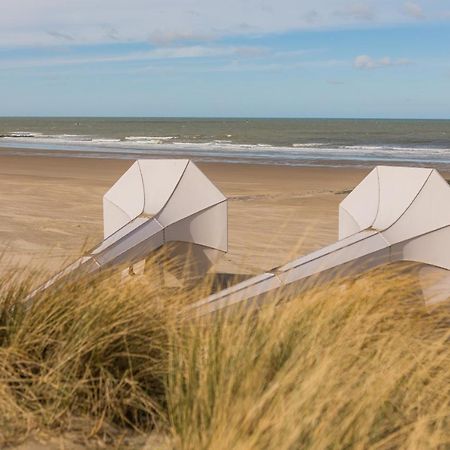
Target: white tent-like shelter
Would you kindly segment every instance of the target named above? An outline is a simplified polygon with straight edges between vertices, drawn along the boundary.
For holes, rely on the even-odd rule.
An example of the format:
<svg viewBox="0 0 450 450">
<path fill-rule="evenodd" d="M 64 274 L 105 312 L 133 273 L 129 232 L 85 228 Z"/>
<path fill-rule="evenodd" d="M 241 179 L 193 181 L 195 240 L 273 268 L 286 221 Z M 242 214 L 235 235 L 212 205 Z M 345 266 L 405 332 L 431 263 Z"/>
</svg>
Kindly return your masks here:
<svg viewBox="0 0 450 450">
<path fill-rule="evenodd" d="M 103 201 L 104 223 L 104 240 L 85 255 L 49 280 L 30 295 L 28 299 L 51 286 L 56 282 L 63 281 L 71 277 L 93 274 L 99 271 L 121 265 L 131 266 L 144 260 L 155 250 L 170 242 L 188 244 L 196 249 L 192 254 L 199 260 L 196 269 L 206 271 L 218 254 L 227 251 L 228 242 L 227 223 L 227 199 L 199 169 L 191 160 L 172 159 L 174 160 L 138 160 L 129 168 L 104 196 Z"/>
<path fill-rule="evenodd" d="M 438 282 L 423 287 L 424 297 L 430 302 L 440 301 L 450 296 L 450 223 L 450 186 L 435 169 L 378 166 L 341 202 L 339 210 L 339 238 L 337 242 L 271 271 L 252 278 L 215 294 L 193 305 L 190 311 L 200 315 L 212 313 L 237 304 L 243 303 L 249 306 L 257 306 L 269 300 L 277 289 L 291 287 L 296 291 L 304 286 L 308 278 L 314 276 L 329 279 L 336 276 L 358 274 L 378 266 L 398 261 L 410 261 L 422 263 L 439 275 Z"/>
</svg>

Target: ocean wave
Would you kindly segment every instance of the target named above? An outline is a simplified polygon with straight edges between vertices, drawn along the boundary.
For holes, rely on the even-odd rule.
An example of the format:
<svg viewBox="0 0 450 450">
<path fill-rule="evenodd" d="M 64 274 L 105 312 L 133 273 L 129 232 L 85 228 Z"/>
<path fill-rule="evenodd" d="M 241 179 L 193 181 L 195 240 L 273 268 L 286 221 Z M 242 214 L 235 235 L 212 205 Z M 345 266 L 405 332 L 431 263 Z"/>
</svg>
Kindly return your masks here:
<svg viewBox="0 0 450 450">
<path fill-rule="evenodd" d="M 435 146 L 387 144 L 355 144 L 349 145 L 311 142 L 280 145 L 270 145 L 266 143 L 241 143 L 228 139 L 215 139 L 201 142 L 186 140 L 182 141 L 173 136 L 127 136 L 123 138 L 111 138 L 98 136 L 67 134 L 49 135 L 20 129 L 0 136 L 0 145 L 18 148 L 31 148 L 47 150 L 65 150 L 98 153 L 104 155 L 109 153 L 114 156 L 121 155 L 164 155 L 192 157 L 221 161 L 227 160 L 276 161 L 280 163 L 295 164 L 300 161 L 312 160 L 379 161 L 405 161 L 442 163 L 450 164 L 450 148 L 443 146 L 439 147 Z"/>
<path fill-rule="evenodd" d="M 294 143 L 293 142 L 292 147 L 297 148 L 316 148 L 328 145 L 332 145 L 329 143 L 319 143 L 314 142 L 310 143 Z"/>
<path fill-rule="evenodd" d="M 95 143 L 114 143 L 121 142 L 121 139 L 117 138 L 116 139 L 112 138 L 94 138 L 90 140 L 92 141 L 90 142 Z"/>
<path fill-rule="evenodd" d="M 161 141 L 167 141 L 172 140 L 177 138 L 173 136 L 128 136 L 123 139 L 126 141 L 152 141 L 156 140 Z"/>
<path fill-rule="evenodd" d="M 14 131 L 0 136 L 3 138 L 29 138 L 43 136 L 43 134 L 38 132 L 20 131 Z"/>
</svg>

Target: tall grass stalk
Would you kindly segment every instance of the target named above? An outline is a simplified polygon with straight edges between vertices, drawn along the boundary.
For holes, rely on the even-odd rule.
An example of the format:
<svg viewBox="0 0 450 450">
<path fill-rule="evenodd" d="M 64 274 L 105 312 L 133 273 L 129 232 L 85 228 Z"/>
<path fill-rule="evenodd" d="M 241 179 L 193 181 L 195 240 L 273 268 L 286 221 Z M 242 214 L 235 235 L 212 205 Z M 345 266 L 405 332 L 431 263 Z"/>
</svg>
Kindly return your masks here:
<svg viewBox="0 0 450 450">
<path fill-rule="evenodd" d="M 57 433 L 70 429 L 77 420 L 84 419 L 84 435 L 96 435 L 111 426 L 121 429 L 149 433 L 156 428 L 170 437 L 171 447 L 184 450 L 219 449 L 441 449 L 450 448 L 450 339 L 448 306 L 425 308 L 414 280 L 404 272 L 389 269 L 315 288 L 285 302 L 274 294 L 274 303 L 257 312 L 243 310 L 220 316 L 188 321 L 180 312 L 184 306 L 207 294 L 211 286 L 208 281 L 195 289 L 154 289 L 151 270 L 146 276 L 125 284 L 113 279 L 68 284 L 39 297 L 28 311 L 21 306 L 31 284 L 5 277 L 0 283 L 0 444 L 12 443 L 32 430 L 45 428 Z"/>
<path fill-rule="evenodd" d="M 177 446 L 183 449 L 341 449 L 346 448 L 401 449 L 450 448 L 450 366 L 448 309 L 426 309 L 417 291 L 417 286 L 409 276 L 395 272 L 378 271 L 352 282 L 334 283 L 322 289 L 315 289 L 281 306 L 265 308 L 256 315 L 243 313 L 239 321 L 235 316 L 226 316 L 219 320 L 191 324 L 183 334 L 175 337 L 177 352 L 171 355 L 168 387 L 169 415 Z"/>
</svg>

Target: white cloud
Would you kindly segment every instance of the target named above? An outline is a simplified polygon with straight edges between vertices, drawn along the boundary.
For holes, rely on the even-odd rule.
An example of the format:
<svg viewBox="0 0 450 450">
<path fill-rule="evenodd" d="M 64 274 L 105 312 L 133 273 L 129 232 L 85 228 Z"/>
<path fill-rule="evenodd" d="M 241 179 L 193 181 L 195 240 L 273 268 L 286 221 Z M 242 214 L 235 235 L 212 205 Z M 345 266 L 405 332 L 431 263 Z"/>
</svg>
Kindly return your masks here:
<svg viewBox="0 0 450 450">
<path fill-rule="evenodd" d="M 227 36 L 257 35 L 269 33 L 280 33 L 294 30 L 327 29 L 406 23 L 424 16 L 430 20 L 440 20 L 444 11 L 448 10 L 448 0 L 437 0 L 427 3 L 425 12 L 415 3 L 398 0 L 313 0 L 280 0 L 276 2 L 263 0 L 148 0 L 1 0 L 0 29 L 0 47 L 68 45 L 79 44 L 95 44 L 119 42 L 152 42 L 158 45 L 172 45 L 176 42 L 211 40 Z M 338 11 L 335 3 L 339 3 Z"/>
<path fill-rule="evenodd" d="M 306 49 L 301 49 L 289 50 L 279 51 L 275 52 L 273 56 L 277 57 L 286 58 L 297 58 L 302 57 L 302 58 L 308 55 L 314 54 L 318 54 L 322 53 L 327 50 L 324 48 L 313 48 L 309 49 L 305 48 Z"/>
<path fill-rule="evenodd" d="M 411 64 L 411 61 L 405 58 L 395 59 L 388 57 L 384 57 L 379 59 L 375 59 L 367 55 L 358 55 L 354 60 L 354 67 L 358 69 L 362 69 L 367 70 L 380 68 L 387 67 L 399 66 Z"/>
<path fill-rule="evenodd" d="M 375 7 L 371 4 L 360 2 L 347 5 L 340 9 L 334 11 L 335 16 L 349 17 L 353 18 L 357 21 L 372 21 L 376 19 L 376 12 Z"/>
<path fill-rule="evenodd" d="M 422 7 L 418 4 L 410 1 L 404 3 L 404 10 L 405 14 L 413 18 L 420 20 L 425 19 L 425 14 Z"/>
<path fill-rule="evenodd" d="M 131 52 L 123 54 L 105 56 L 103 55 L 95 55 L 87 57 L 74 57 L 72 58 L 62 57 L 14 60 L 8 60 L 4 59 L 0 61 L 0 69 L 11 69 L 29 67 L 46 67 L 51 66 L 74 65 L 123 62 L 161 60 L 187 59 L 200 58 L 242 57 L 246 59 L 265 55 L 270 51 L 266 48 L 260 47 L 230 46 L 209 46 L 193 45 L 192 46 L 160 47 L 149 51 Z"/>
<path fill-rule="evenodd" d="M 296 60 L 280 62 L 278 60 L 274 60 L 274 62 L 268 62 L 264 59 L 260 59 L 255 61 L 239 60 L 235 59 L 223 65 L 203 67 L 192 66 L 189 71 L 202 72 L 277 72 L 289 70 L 296 70 L 308 68 L 328 68 L 348 65 L 348 62 L 337 60 L 308 60 L 300 61 Z M 152 70 L 155 68 L 153 67 L 146 68 Z M 187 70 L 185 66 L 183 70 Z"/>
</svg>

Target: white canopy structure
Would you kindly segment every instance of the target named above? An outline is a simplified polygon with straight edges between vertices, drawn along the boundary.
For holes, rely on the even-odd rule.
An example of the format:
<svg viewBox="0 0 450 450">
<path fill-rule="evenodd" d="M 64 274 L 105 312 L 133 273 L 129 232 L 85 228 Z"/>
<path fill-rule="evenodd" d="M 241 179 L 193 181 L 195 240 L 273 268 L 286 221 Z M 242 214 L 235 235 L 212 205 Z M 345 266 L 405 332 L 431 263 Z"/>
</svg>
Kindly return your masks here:
<svg viewBox="0 0 450 450">
<path fill-rule="evenodd" d="M 199 169 L 191 160 L 175 160 L 139 160 L 134 163 L 103 197 L 104 225 L 104 240 L 85 255 L 56 275 L 31 294 L 28 299 L 59 281 L 65 280 L 69 277 L 86 275 L 119 265 L 131 266 L 147 258 L 155 250 L 169 242 L 185 243 L 198 247 L 194 257 L 201 259 L 198 265 L 205 271 L 220 252 L 226 252 L 228 243 L 227 226 L 227 199 Z"/>
<path fill-rule="evenodd" d="M 435 169 L 378 166 L 341 202 L 339 210 L 339 240 L 335 243 L 271 271 L 245 281 L 215 294 L 193 305 L 191 312 L 201 315 L 215 312 L 240 303 L 256 306 L 269 300 L 274 290 L 289 286 L 296 290 L 302 288 L 309 277 L 357 274 L 378 266 L 397 261 L 412 261 L 426 264 L 442 271 L 439 282 L 431 286 L 425 286 L 423 292 L 429 301 L 441 300 L 450 296 L 450 255 L 450 187 Z"/>
</svg>

